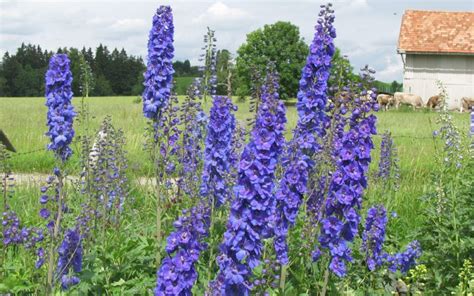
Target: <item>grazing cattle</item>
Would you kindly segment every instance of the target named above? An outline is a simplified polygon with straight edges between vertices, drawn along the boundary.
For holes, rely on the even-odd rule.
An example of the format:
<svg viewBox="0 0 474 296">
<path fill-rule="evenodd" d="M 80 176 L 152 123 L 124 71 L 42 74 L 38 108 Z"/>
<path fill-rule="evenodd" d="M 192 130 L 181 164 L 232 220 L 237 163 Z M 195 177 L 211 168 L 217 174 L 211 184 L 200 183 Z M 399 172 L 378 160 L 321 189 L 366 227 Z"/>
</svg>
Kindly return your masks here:
<svg viewBox="0 0 474 296">
<path fill-rule="evenodd" d="M 412 106 L 415 111 L 415 108 L 423 107 L 423 102 L 420 96 L 412 94 L 405 93 L 399 92 L 394 93 L 394 98 L 396 109 L 399 109 L 400 104 L 407 104 Z"/>
<path fill-rule="evenodd" d="M 461 103 L 460 112 L 463 112 L 465 108 L 468 113 L 474 106 L 474 97 L 464 97 L 461 99 Z"/>
<path fill-rule="evenodd" d="M 443 97 L 440 95 L 436 95 L 431 97 L 430 97 L 428 101 L 426 106 L 431 109 L 434 109 L 439 106 L 440 108 L 443 100 Z"/>
<path fill-rule="evenodd" d="M 388 107 L 393 105 L 394 103 L 394 98 L 392 95 L 384 94 L 379 94 L 377 97 L 377 101 L 381 108 L 382 107 L 386 112 L 388 109 Z"/>
</svg>

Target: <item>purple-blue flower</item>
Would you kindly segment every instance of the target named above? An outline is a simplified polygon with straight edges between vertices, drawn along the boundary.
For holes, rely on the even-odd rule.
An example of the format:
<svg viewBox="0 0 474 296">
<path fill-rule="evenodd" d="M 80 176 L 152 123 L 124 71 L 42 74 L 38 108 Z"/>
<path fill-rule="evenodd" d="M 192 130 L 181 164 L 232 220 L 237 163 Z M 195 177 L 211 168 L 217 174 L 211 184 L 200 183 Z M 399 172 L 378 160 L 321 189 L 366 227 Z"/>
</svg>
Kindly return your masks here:
<svg viewBox="0 0 474 296">
<path fill-rule="evenodd" d="M 45 79 L 46 83 L 45 87 L 46 105 L 48 107 L 47 118 L 48 132 L 45 134 L 52 140 L 48 145 L 48 150 L 53 150 L 58 158 L 65 162 L 72 154 L 70 145 L 74 136 L 73 121 L 76 114 L 71 103 L 73 95 L 71 88 L 72 82 L 72 74 L 70 70 L 70 61 L 66 54 L 56 54 L 51 57 Z"/>
<path fill-rule="evenodd" d="M 335 47 L 333 41 L 335 37 L 335 30 L 332 24 L 334 20 L 333 12 L 329 5 L 322 8 L 316 27 L 316 31 L 310 49 L 306 64 L 302 70 L 302 76 L 299 83 L 298 101 L 297 105 L 298 115 L 298 120 L 293 139 L 290 143 L 282 163 L 285 170 L 276 194 L 277 204 L 275 236 L 275 247 L 277 259 L 281 264 L 288 264 L 288 247 L 286 241 L 289 228 L 294 224 L 303 196 L 307 190 L 307 184 L 310 171 L 314 166 L 314 162 L 309 158 L 316 152 L 320 150 L 321 140 L 325 134 L 325 126 L 328 119 L 325 111 L 327 100 L 327 89 L 331 66 L 331 59 L 335 52 Z"/>
<path fill-rule="evenodd" d="M 416 240 L 409 243 L 405 251 L 400 253 L 396 253 L 395 255 L 385 255 L 387 262 L 389 265 L 388 269 L 393 272 L 395 272 L 398 270 L 403 273 L 407 273 L 410 269 L 416 265 L 416 260 L 420 257 L 422 253 L 420 243 Z"/>
<path fill-rule="evenodd" d="M 179 172 L 178 186 L 185 194 L 195 194 L 199 185 L 200 176 L 198 172 L 203 155 L 203 140 L 207 126 L 208 119 L 203 110 L 201 104 L 201 80 L 197 77 L 188 89 L 187 95 L 181 106 L 182 143 L 181 146 L 180 161 L 182 166 Z"/>
<path fill-rule="evenodd" d="M 380 156 L 379 164 L 379 168 L 377 173 L 377 177 L 383 180 L 384 184 L 390 184 L 390 182 L 394 182 L 395 188 L 398 188 L 399 170 L 398 159 L 397 155 L 397 151 L 390 133 L 386 131 L 382 136 Z"/>
<path fill-rule="evenodd" d="M 3 235 L 3 243 L 5 246 L 12 245 L 22 245 L 26 248 L 29 249 L 35 246 L 39 242 L 43 241 L 43 234 L 41 230 L 36 228 L 21 227 L 19 218 L 15 212 L 11 210 L 9 210 L 3 213 L 2 221 Z"/>
<path fill-rule="evenodd" d="M 82 268 L 82 257 L 83 253 L 82 244 L 82 238 L 80 234 L 78 228 L 74 229 L 67 229 L 65 233 L 64 238 L 61 244 L 58 249 L 58 259 L 56 273 L 56 278 L 61 280 L 61 285 L 63 290 L 68 290 L 71 286 L 79 283 L 79 278 L 70 275 L 71 271 L 75 273 L 81 272 Z"/>
<path fill-rule="evenodd" d="M 327 101 L 327 96 L 328 80 L 330 75 L 331 63 L 332 58 L 335 52 L 335 46 L 333 40 L 336 36 L 336 32 L 333 26 L 334 18 L 333 11 L 330 3 L 326 6 L 322 6 L 318 21 L 315 27 L 316 32 L 310 47 L 309 53 L 306 64 L 302 70 L 302 76 L 299 82 L 299 90 L 297 96 L 298 100 L 297 104 L 298 118 L 296 133 L 298 136 L 298 141 L 305 149 L 307 154 L 311 154 L 315 152 L 319 149 L 318 139 L 322 138 L 325 133 L 325 126 L 328 120 L 325 110 Z"/>
<path fill-rule="evenodd" d="M 266 85 L 262 89 L 262 103 L 259 107 L 255 126 L 251 135 L 251 140 L 242 153 L 239 169 L 238 181 L 235 191 L 235 197 L 231 206 L 231 211 L 218 260 L 220 269 L 216 280 L 209 286 L 220 290 L 212 293 L 228 295 L 248 295 L 250 288 L 249 278 L 252 273 L 252 269 L 259 265 L 263 249 L 263 239 L 269 237 L 273 234 L 274 216 L 276 202 L 273 194 L 274 176 L 279 156 L 283 149 L 284 139 L 283 135 L 286 121 L 284 104 L 278 99 L 278 85 L 274 74 L 268 73 Z"/>
<path fill-rule="evenodd" d="M 213 106 L 210 111 L 210 118 L 208 128 L 204 157 L 204 166 L 202 175 L 201 192 L 202 196 L 209 196 L 214 205 L 218 207 L 226 202 L 229 198 L 231 194 L 228 182 L 225 177 L 230 173 L 231 166 L 232 138 L 236 123 L 235 118 L 232 112 L 235 108 L 230 99 L 223 96 L 213 96 Z"/>
<path fill-rule="evenodd" d="M 182 216 L 178 220 L 174 222 L 175 231 L 168 236 L 166 250 L 169 256 L 164 259 L 157 273 L 157 285 L 154 291 L 155 295 L 191 295 L 192 288 L 198 276 L 195 265 L 199 258 L 201 251 L 205 250 L 207 246 L 203 240 L 207 236 L 209 225 L 209 208 L 199 205 L 189 211 L 184 210 Z"/>
<path fill-rule="evenodd" d="M 345 261 L 352 261 L 351 251 L 349 245 L 357 234 L 360 217 L 358 211 L 361 207 L 362 199 L 362 194 L 367 185 L 367 174 L 370 157 L 370 153 L 360 153 L 361 150 L 365 151 L 369 151 L 373 148 L 373 144 L 371 136 L 375 133 L 375 126 L 376 118 L 372 115 L 362 118 L 357 115 L 352 114 L 350 127 L 349 131 L 345 132 L 339 140 L 338 145 L 343 148 L 338 150 L 338 157 L 336 161 L 336 169 L 330 183 L 321 226 L 321 234 L 319 238 L 319 242 L 322 247 L 329 250 L 332 258 L 329 268 L 340 277 L 344 276 L 346 272 Z"/>
<path fill-rule="evenodd" d="M 370 271 L 374 271 L 375 269 L 383 264 L 383 255 L 382 250 L 385 238 L 385 231 L 386 225 L 388 221 L 386 211 L 384 207 L 380 205 L 381 206 L 372 207 L 368 210 L 366 219 L 364 232 L 362 234 L 362 252 L 365 256 L 367 266 Z"/>
<path fill-rule="evenodd" d="M 160 6 L 153 18 L 153 24 L 149 34 L 148 49 L 148 56 L 147 69 L 144 75 L 144 84 L 145 88 L 142 96 L 143 100 L 143 110 L 145 117 L 157 121 L 160 119 L 162 110 L 168 103 L 171 93 L 174 69 L 173 71 L 172 60 L 174 56 L 174 51 L 173 40 L 174 30 L 172 10 L 169 6 Z"/>
<path fill-rule="evenodd" d="M 37 249 L 36 253 L 37 257 L 37 261 L 35 263 L 35 268 L 37 269 L 42 268 L 40 267 L 44 264 L 45 258 L 45 253 L 43 248 L 41 247 Z"/>
</svg>

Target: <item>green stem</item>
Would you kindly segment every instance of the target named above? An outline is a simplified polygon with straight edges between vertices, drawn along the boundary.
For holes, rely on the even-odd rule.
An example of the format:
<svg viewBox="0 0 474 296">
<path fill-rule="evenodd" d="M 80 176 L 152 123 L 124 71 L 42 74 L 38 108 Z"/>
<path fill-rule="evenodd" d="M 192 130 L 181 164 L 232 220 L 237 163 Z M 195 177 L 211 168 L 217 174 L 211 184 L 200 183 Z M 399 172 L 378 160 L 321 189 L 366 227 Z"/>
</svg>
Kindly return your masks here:
<svg viewBox="0 0 474 296">
<path fill-rule="evenodd" d="M 280 280 L 280 289 L 283 294 L 285 290 L 286 278 L 287 274 L 287 270 L 288 266 L 283 264 L 281 265 Z"/>
<path fill-rule="evenodd" d="M 321 292 L 321 296 L 325 296 L 327 291 L 327 289 L 329 278 L 329 271 L 328 267 L 326 267 L 324 275 L 324 280 L 323 287 Z"/>
<path fill-rule="evenodd" d="M 212 281 L 211 280 L 212 274 L 212 268 L 214 260 L 212 259 L 214 258 L 213 253 L 213 249 L 212 244 L 209 248 L 209 254 L 208 273 L 208 282 Z M 209 238 L 213 239 L 211 238 L 214 236 L 212 236 L 214 228 L 214 223 L 215 219 L 213 219 L 214 217 L 214 198 L 212 198 L 211 203 L 210 223 L 209 234 Z"/>
<path fill-rule="evenodd" d="M 61 170 L 61 174 L 58 178 L 58 196 L 57 211 L 58 211 L 54 226 L 53 232 L 50 243 L 49 250 L 48 264 L 47 283 L 47 295 L 53 295 L 54 287 L 53 277 L 54 261 L 54 248 L 57 236 L 58 236 L 59 232 L 60 225 L 62 217 L 62 206 L 64 197 L 63 186 L 64 176 L 62 173 L 62 167 Z"/>
<path fill-rule="evenodd" d="M 162 194 L 161 182 L 158 171 L 157 173 L 156 182 L 156 195 L 157 193 L 156 200 L 156 236 L 158 247 L 156 257 L 156 264 L 159 268 L 161 261 L 161 249 L 162 239 L 161 235 L 162 221 L 162 202 L 161 204 Z"/>
</svg>

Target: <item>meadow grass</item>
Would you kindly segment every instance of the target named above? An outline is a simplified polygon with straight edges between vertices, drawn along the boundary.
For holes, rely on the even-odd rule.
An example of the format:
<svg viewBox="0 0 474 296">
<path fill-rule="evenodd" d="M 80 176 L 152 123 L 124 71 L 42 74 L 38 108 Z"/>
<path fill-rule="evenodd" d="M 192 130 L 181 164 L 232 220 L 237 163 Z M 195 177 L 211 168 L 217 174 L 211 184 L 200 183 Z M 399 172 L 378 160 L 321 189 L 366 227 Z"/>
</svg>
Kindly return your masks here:
<svg viewBox="0 0 474 296">
<path fill-rule="evenodd" d="M 436 123 L 437 113 L 426 111 L 412 111 L 407 108 L 398 111 L 378 112 L 377 130 L 380 134 L 385 131 L 391 131 L 400 159 L 400 189 L 396 192 L 384 192 L 382 180 L 371 182 L 365 198 L 364 208 L 376 203 L 384 203 L 389 211 L 396 211 L 400 219 L 394 221 L 397 234 L 408 238 L 413 229 L 420 223 L 421 197 L 426 190 L 430 180 L 430 174 L 436 165 L 436 151 L 432 133 L 437 127 Z M 52 154 L 44 149 L 49 139 L 44 135 L 46 131 L 46 109 L 43 98 L 0 98 L 0 127 L 8 136 L 18 152 L 10 159 L 14 173 L 50 173 L 55 164 Z M 92 118 L 90 122 L 92 130 L 97 130 L 105 115 L 110 115 L 115 126 L 123 130 L 127 142 L 125 148 L 128 153 L 129 165 L 132 177 L 145 175 L 152 170 L 147 155 L 143 148 L 146 121 L 142 114 L 142 106 L 138 97 L 92 97 L 85 100 L 88 105 Z M 294 104 L 287 104 L 287 138 L 291 138 L 291 130 L 296 125 L 297 116 Z M 467 133 L 469 126 L 469 114 L 452 113 L 454 121 L 461 131 Z M 252 114 L 248 112 L 248 104 L 234 99 L 239 108 L 235 116 L 243 125 Z M 378 166 L 380 143 L 380 136 L 376 136 L 374 140 L 376 146 L 372 154 L 371 175 L 375 172 Z M 78 169 L 78 158 L 77 153 L 71 162 L 73 171 Z M 73 101 L 77 111 L 82 99 L 76 97 Z M 209 98 L 204 107 L 207 112 L 211 103 Z M 78 151 L 80 143 L 74 143 L 73 149 Z"/>
<path fill-rule="evenodd" d="M 48 139 L 45 135 L 47 130 L 46 123 L 46 108 L 44 104 L 44 98 L 25 98 L 0 98 L 0 128 L 6 133 L 18 152 L 13 155 L 12 164 L 15 172 L 37 172 L 46 173 L 50 172 L 54 165 L 52 154 L 44 149 L 48 143 Z M 436 126 L 437 112 L 419 111 L 415 112 L 404 109 L 400 111 L 377 112 L 377 129 L 380 134 L 387 130 L 391 132 L 395 143 L 398 148 L 401 161 L 402 178 L 423 175 L 430 171 L 434 160 L 434 150 L 432 133 Z M 143 149 L 146 121 L 142 114 L 142 105 L 136 97 L 92 97 L 84 100 L 88 104 L 92 118 L 90 122 L 92 130 L 97 130 L 105 116 L 111 115 L 114 125 L 124 131 L 126 140 L 126 149 L 128 153 L 131 170 L 142 174 L 148 170 L 147 158 Z M 295 126 L 297 118 L 295 106 L 291 104 L 287 109 L 287 138 L 291 137 L 291 130 Z M 249 114 L 247 102 L 235 101 L 239 108 L 236 114 L 237 119 L 244 125 L 246 119 L 253 115 Z M 452 113 L 454 120 L 461 130 L 467 132 L 469 127 L 469 114 Z M 81 99 L 76 97 L 73 101 L 78 111 Z M 207 112 L 211 104 L 210 99 L 204 106 Z M 373 156 L 377 159 L 378 150 L 374 150 Z M 378 147 L 380 138 L 376 137 L 375 141 Z M 78 151 L 79 146 L 77 142 L 73 148 Z M 73 162 L 78 162 L 76 157 Z"/>
</svg>

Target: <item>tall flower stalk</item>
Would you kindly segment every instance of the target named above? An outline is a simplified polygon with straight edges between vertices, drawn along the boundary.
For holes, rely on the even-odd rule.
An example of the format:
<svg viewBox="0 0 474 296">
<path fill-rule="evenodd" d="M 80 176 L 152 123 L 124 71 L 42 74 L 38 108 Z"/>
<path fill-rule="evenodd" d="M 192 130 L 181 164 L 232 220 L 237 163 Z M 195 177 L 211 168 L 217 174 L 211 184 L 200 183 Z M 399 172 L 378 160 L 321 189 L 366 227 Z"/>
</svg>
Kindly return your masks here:
<svg viewBox="0 0 474 296">
<path fill-rule="evenodd" d="M 148 54 L 147 69 L 144 75 L 144 84 L 145 88 L 142 96 L 143 100 L 143 110 L 145 117 L 157 122 L 161 115 L 162 110 L 166 106 L 171 95 L 171 91 L 173 80 L 174 68 L 173 70 L 172 60 L 174 56 L 174 48 L 173 44 L 174 38 L 174 30 L 172 10 L 169 6 L 160 6 L 157 10 L 153 18 L 152 27 L 149 34 L 148 47 Z"/>
<path fill-rule="evenodd" d="M 394 143 L 392 136 L 388 131 L 382 134 L 381 148 L 380 153 L 379 168 L 377 173 L 377 177 L 385 184 L 394 185 L 394 189 L 397 190 L 399 185 L 399 179 L 400 175 L 399 168 L 399 160 L 397 154 L 397 150 Z"/>
<path fill-rule="evenodd" d="M 77 276 L 70 275 L 70 271 L 77 273 L 82 271 L 82 255 L 83 255 L 81 234 L 79 233 L 79 229 L 68 229 L 65 233 L 64 238 L 58 250 L 58 254 L 59 256 L 57 264 L 56 277 L 61 280 L 61 286 L 62 290 L 68 290 L 72 286 L 78 284 L 80 280 Z"/>
<path fill-rule="evenodd" d="M 201 160 L 203 157 L 203 141 L 206 134 L 207 123 L 208 119 L 202 108 L 201 102 L 202 98 L 201 91 L 201 79 L 197 77 L 188 89 L 188 93 L 181 106 L 180 122 L 182 127 L 182 142 L 180 156 L 181 169 L 179 173 L 178 185 L 180 189 L 178 193 L 182 192 L 189 195 L 196 194 L 199 187 L 199 174 L 202 164 Z"/>
<path fill-rule="evenodd" d="M 208 128 L 204 157 L 204 166 L 202 175 L 201 190 L 201 195 L 209 198 L 209 204 L 218 207 L 225 203 L 229 199 L 231 192 L 229 185 L 226 179 L 226 175 L 230 174 L 231 169 L 232 143 L 232 138 L 236 123 L 233 113 L 235 107 L 232 103 L 230 99 L 224 96 L 214 96 L 213 101 L 213 106 L 210 111 L 210 118 Z"/>
<path fill-rule="evenodd" d="M 276 195 L 277 205 L 275 236 L 274 245 L 278 262 L 282 265 L 280 286 L 283 288 L 285 284 L 285 267 L 288 263 L 288 253 L 287 238 L 289 229 L 295 222 L 300 206 L 307 191 L 308 178 L 314 167 L 313 155 L 321 149 L 322 139 L 325 135 L 328 118 L 326 114 L 328 83 L 331 67 L 331 60 L 335 52 L 333 40 L 336 36 L 335 30 L 333 26 L 334 18 L 333 11 L 330 4 L 321 6 L 318 22 L 315 27 L 315 32 L 306 64 L 302 70 L 302 76 L 300 80 L 297 105 L 298 117 L 297 125 L 282 162 L 284 170 Z"/>
<path fill-rule="evenodd" d="M 54 251 L 58 236 L 61 230 L 61 223 L 64 213 L 67 208 L 66 203 L 66 197 L 64 188 L 66 174 L 63 169 L 65 163 L 72 154 L 72 150 L 70 145 L 74 136 L 73 121 L 76 114 L 71 103 L 73 94 L 71 89 L 72 85 L 72 74 L 70 70 L 70 61 L 66 54 L 56 54 L 50 60 L 49 67 L 45 77 L 46 83 L 46 106 L 48 107 L 47 120 L 48 129 L 47 135 L 51 141 L 47 148 L 53 151 L 60 165 L 54 169 L 54 177 L 49 178 L 50 183 L 55 185 L 53 199 L 46 195 L 47 188 L 42 188 L 43 195 L 40 200 L 43 207 L 40 211 L 40 216 L 48 221 L 49 237 L 48 265 L 47 284 L 47 293 L 50 294 L 54 292 L 54 279 L 53 275 L 54 265 Z M 47 206 L 49 203 L 49 210 Z"/>
<path fill-rule="evenodd" d="M 385 229 L 388 221 L 386 213 L 386 209 L 381 205 L 372 207 L 368 210 L 366 219 L 364 232 L 362 234 L 362 252 L 365 256 L 365 260 L 368 268 L 370 271 L 374 271 L 375 269 L 383 264 L 383 255 L 382 250 L 385 238 Z"/>
<path fill-rule="evenodd" d="M 89 169 L 85 168 L 82 175 L 84 179 L 82 187 L 82 193 L 88 196 L 87 202 L 81 206 L 83 210 L 77 220 L 81 225 L 83 237 L 88 234 L 92 222 L 94 222 L 94 230 L 100 229 L 104 232 L 107 225 L 113 225 L 117 227 L 120 225 L 120 218 L 127 195 L 129 191 L 126 173 L 127 165 L 126 155 L 123 146 L 125 145 L 123 132 L 114 128 L 110 117 L 106 117 L 103 122 L 88 156 L 88 163 Z"/>
<path fill-rule="evenodd" d="M 168 235 L 166 251 L 169 256 L 164 259 L 157 273 L 157 286 L 155 290 L 155 295 L 190 295 L 194 284 L 197 278 L 197 272 L 195 266 L 200 254 L 207 246 L 204 242 L 204 239 L 212 229 L 211 223 L 214 207 L 219 207 L 227 201 L 231 194 L 226 178 L 231 168 L 231 144 L 232 136 L 235 125 L 235 118 L 233 114 L 234 106 L 229 98 L 222 96 L 213 96 L 213 106 L 210 111 L 208 130 L 205 143 L 206 147 L 204 153 L 204 163 L 200 193 L 203 199 L 199 200 L 197 205 L 189 211 L 185 210 L 182 216 L 174 223 L 175 231 Z M 196 126 L 190 126 L 183 133 L 184 145 L 196 145 L 197 138 L 191 134 L 186 134 Z M 184 118 L 185 122 L 192 123 L 193 119 Z M 190 168 L 197 174 L 192 162 Z M 190 158 L 196 155 L 185 155 Z"/>
<path fill-rule="evenodd" d="M 275 171 L 278 159 L 283 149 L 284 139 L 283 134 L 286 121 L 284 104 L 278 98 L 278 86 L 274 73 L 269 73 L 267 79 L 267 86 L 262 89 L 262 102 L 259 108 L 257 120 L 252 134 L 250 143 L 245 147 L 240 161 L 238 181 L 235 191 L 235 197 L 232 203 L 230 215 L 227 225 L 227 230 L 224 235 L 224 241 L 221 246 L 221 253 L 218 258 L 219 268 L 219 273 L 216 279 L 211 285 L 212 293 L 230 295 L 248 295 L 251 289 L 249 279 L 254 268 L 259 265 L 263 249 L 263 239 L 272 235 L 273 231 L 273 216 L 275 208 L 273 192 Z"/>
<path fill-rule="evenodd" d="M 332 259 L 329 267 L 337 276 L 344 276 L 346 272 L 345 261 L 352 261 L 351 251 L 348 244 L 352 241 L 357 233 L 360 218 L 359 211 L 361 207 L 363 190 L 367 187 L 367 173 L 369 164 L 371 160 L 370 153 L 373 146 L 372 135 L 376 133 L 375 127 L 376 117 L 368 114 L 372 109 L 377 110 L 377 105 L 375 101 L 375 93 L 371 94 L 369 98 L 364 100 L 367 94 L 364 90 L 360 94 L 354 93 L 352 112 L 349 118 L 349 130 L 341 133 L 340 137 L 335 137 L 336 157 L 335 170 L 331 177 L 326 200 L 324 206 L 324 217 L 321 221 L 321 234 L 318 241 L 322 247 L 329 250 Z"/>
<path fill-rule="evenodd" d="M 46 134 L 51 140 L 48 145 L 48 149 L 53 151 L 56 157 L 63 162 L 67 160 L 72 155 L 72 151 L 70 145 L 74 136 L 73 120 L 76 115 L 74 108 L 71 102 L 73 96 L 72 89 L 72 74 L 70 70 L 70 61 L 66 54 L 56 54 L 50 60 L 49 67 L 45 77 L 46 83 L 46 106 L 48 107 L 47 118 L 48 131 Z"/>
<path fill-rule="evenodd" d="M 157 245 L 160 246 L 162 241 L 161 232 L 162 209 L 163 173 L 164 169 L 160 164 L 164 163 L 158 159 L 162 158 L 159 133 L 169 134 L 169 131 L 159 130 L 163 127 L 162 118 L 163 112 L 168 106 L 172 91 L 174 69 L 172 65 L 172 60 L 174 56 L 174 28 L 172 11 L 169 6 L 160 6 L 157 10 L 153 18 L 152 27 L 149 34 L 148 47 L 148 54 L 147 69 L 144 75 L 144 84 L 145 88 L 142 96 L 143 100 L 143 108 L 144 116 L 152 120 L 152 129 L 151 144 L 152 160 L 156 169 L 155 173 L 156 179 L 156 233 Z M 159 247 L 156 258 L 158 266 L 161 259 L 161 251 Z"/>
<path fill-rule="evenodd" d="M 166 253 L 169 255 L 163 260 L 162 264 L 157 273 L 157 285 L 154 291 L 154 295 L 192 295 L 192 288 L 197 279 L 198 275 L 195 265 L 199 258 L 200 254 L 207 246 L 203 239 L 208 235 L 209 223 L 209 208 L 202 202 L 188 211 L 184 210 L 181 217 L 174 223 L 175 231 L 168 236 L 167 240 Z"/>
<path fill-rule="evenodd" d="M 216 95 L 217 87 L 217 57 L 216 44 L 215 31 L 208 27 L 206 35 L 204 35 L 204 42 L 205 44 L 203 48 L 204 52 L 201 56 L 200 60 L 205 64 L 202 67 L 203 93 L 204 103 L 207 103 L 207 99 L 208 95 L 212 96 Z"/>
</svg>

